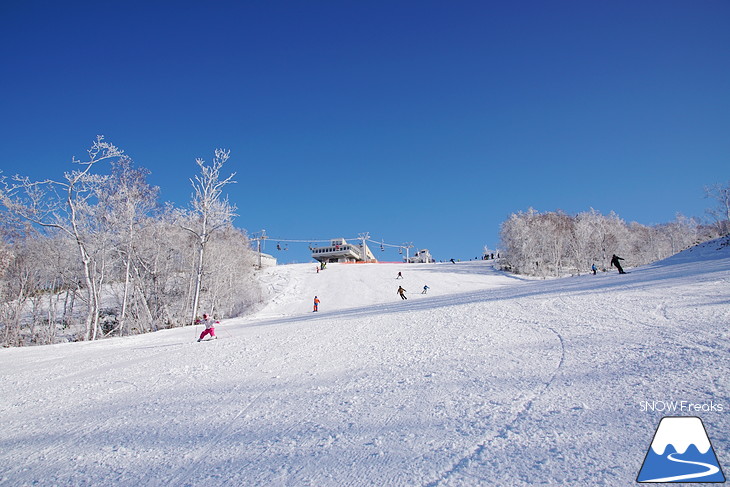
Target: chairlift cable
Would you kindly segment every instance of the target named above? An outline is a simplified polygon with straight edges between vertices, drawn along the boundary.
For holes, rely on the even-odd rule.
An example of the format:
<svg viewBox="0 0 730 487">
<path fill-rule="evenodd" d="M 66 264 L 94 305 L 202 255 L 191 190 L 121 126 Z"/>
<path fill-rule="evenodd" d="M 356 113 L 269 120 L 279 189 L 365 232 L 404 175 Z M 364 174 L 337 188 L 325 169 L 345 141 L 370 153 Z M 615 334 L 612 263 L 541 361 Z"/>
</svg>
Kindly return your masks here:
<svg viewBox="0 0 730 487">
<path fill-rule="evenodd" d="M 270 240 L 277 241 L 277 248 L 280 250 L 286 250 L 286 245 L 284 249 L 279 245 L 282 243 L 307 243 L 310 249 L 314 248 L 312 244 L 330 242 L 335 239 L 281 239 L 266 235 L 265 236 L 255 237 L 250 237 L 249 240 L 254 241 L 263 241 Z M 392 248 L 401 250 L 401 254 L 403 249 L 415 247 L 411 243 L 403 244 L 399 244 L 385 243 L 384 240 L 379 241 L 369 238 L 365 239 L 365 241 L 380 246 L 381 251 L 385 251 L 385 248 Z M 351 238 L 342 239 L 348 241 L 364 240 L 361 238 L 355 237 Z"/>
</svg>

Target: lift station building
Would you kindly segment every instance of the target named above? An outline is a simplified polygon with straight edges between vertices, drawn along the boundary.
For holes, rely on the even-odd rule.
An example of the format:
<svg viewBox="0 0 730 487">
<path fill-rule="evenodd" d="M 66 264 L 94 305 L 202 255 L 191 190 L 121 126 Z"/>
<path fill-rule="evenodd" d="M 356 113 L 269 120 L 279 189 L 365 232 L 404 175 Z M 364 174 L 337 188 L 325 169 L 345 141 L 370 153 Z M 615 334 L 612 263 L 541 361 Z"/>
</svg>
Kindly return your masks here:
<svg viewBox="0 0 730 487">
<path fill-rule="evenodd" d="M 312 248 L 312 258 L 322 263 L 355 262 L 378 262 L 364 240 L 358 244 L 351 244 L 342 238 L 338 239 L 332 239 L 329 246 Z"/>
</svg>

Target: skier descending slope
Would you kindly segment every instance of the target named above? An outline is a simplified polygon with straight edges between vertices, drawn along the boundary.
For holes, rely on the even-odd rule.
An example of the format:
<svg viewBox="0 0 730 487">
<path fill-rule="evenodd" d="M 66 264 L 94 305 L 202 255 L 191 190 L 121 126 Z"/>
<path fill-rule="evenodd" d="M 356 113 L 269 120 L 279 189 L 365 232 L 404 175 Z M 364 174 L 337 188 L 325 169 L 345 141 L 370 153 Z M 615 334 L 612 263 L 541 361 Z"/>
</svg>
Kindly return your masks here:
<svg viewBox="0 0 730 487">
<path fill-rule="evenodd" d="M 217 336 L 215 334 L 215 324 L 219 323 L 219 321 L 215 321 L 206 314 L 203 314 L 203 319 L 196 322 L 205 325 L 205 330 L 201 334 L 197 341 L 199 342 L 209 334 L 211 337 L 211 339 L 217 339 Z"/>
<path fill-rule="evenodd" d="M 406 290 L 401 286 L 400 285 L 397 292 L 403 300 L 406 300 L 407 298 L 405 295 Z"/>
</svg>

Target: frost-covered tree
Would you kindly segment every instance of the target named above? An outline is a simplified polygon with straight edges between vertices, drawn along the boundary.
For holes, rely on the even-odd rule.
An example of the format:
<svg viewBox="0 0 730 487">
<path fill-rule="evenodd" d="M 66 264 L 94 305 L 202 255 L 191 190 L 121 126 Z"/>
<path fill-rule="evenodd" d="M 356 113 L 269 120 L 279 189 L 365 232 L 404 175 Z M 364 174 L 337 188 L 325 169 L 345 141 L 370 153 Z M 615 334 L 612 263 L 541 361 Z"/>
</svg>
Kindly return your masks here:
<svg viewBox="0 0 730 487">
<path fill-rule="evenodd" d="M 169 206 L 166 210 L 144 226 L 140 227 L 132 261 L 132 281 L 135 292 L 131 310 L 135 323 L 133 332 L 145 332 L 184 324 L 189 306 L 188 282 L 191 274 L 190 263 L 194 261 L 194 242 L 190 234 L 179 226 L 179 217 L 175 209 Z"/>
<path fill-rule="evenodd" d="M 100 203 L 105 209 L 104 219 L 114 231 L 114 250 L 121 265 L 120 269 L 123 275 L 123 284 L 120 308 L 116 328 L 121 335 L 125 332 L 129 303 L 133 299 L 134 283 L 133 269 L 135 257 L 135 249 L 139 244 L 139 237 L 140 229 L 151 222 L 149 215 L 157 206 L 158 188 L 150 186 L 146 180 L 149 173 L 146 169 L 134 167 L 131 160 L 127 157 L 123 157 L 113 163 L 111 177 L 107 179 L 107 183 L 100 193 Z"/>
<path fill-rule="evenodd" d="M 244 232 L 229 226 L 221 229 L 215 239 L 211 240 L 207 250 L 209 252 L 205 275 L 207 284 L 205 288 L 206 292 L 201 299 L 201 304 L 211 315 L 224 316 L 239 316 L 261 300 L 260 288 L 250 285 L 254 267 L 257 263 L 256 255 L 251 249 L 250 242 Z"/>
<path fill-rule="evenodd" d="M 0 277 L 0 332 L 2 336 L 0 343 L 10 346 L 18 346 L 26 344 L 43 344 L 54 343 L 59 329 L 63 327 L 73 312 L 73 305 L 81 275 L 77 259 L 71 259 L 74 249 L 71 245 L 71 241 L 59 232 L 49 232 L 42 234 L 28 226 L 24 234 L 16 233 L 5 242 L 10 259 L 4 273 Z"/>
<path fill-rule="evenodd" d="M 100 237 L 99 221 L 94 214 L 98 193 L 108 177 L 92 172 L 96 165 L 103 161 L 117 159 L 123 156 L 123 151 L 105 140 L 103 136 L 98 136 L 87 152 L 87 157 L 84 161 L 73 158 L 72 163 L 78 165 L 79 169 L 66 172 L 62 180 L 31 181 L 28 177 L 14 176 L 0 191 L 0 199 L 9 212 L 42 228 L 59 230 L 74 241 L 82 267 L 88 310 L 85 321 L 84 339 L 88 340 L 97 338 L 100 303 L 100 287 L 104 277 L 106 253 L 97 251 L 105 242 L 104 237 Z"/>
<path fill-rule="evenodd" d="M 696 221 L 679 215 L 674 222 L 650 227 L 634 222 L 627 224 L 613 212 L 605 216 L 592 209 L 572 217 L 562 212 L 552 212 L 540 213 L 531 208 L 527 211 L 514 214 L 502 224 L 501 235 L 505 268 L 517 273 L 540 276 L 558 276 L 567 273 L 587 272 L 594 263 L 600 268 L 608 269 L 612 254 L 623 256 L 633 265 L 641 265 L 661 259 L 685 249 L 690 246 L 712 237 L 706 232 L 702 232 Z"/>
<path fill-rule="evenodd" d="M 540 265 L 541 253 L 538 249 L 539 245 L 538 235 L 530 229 L 535 226 L 535 222 L 538 212 L 531 207 L 527 212 L 521 212 L 511 215 L 501 226 L 501 234 L 502 247 L 506 250 L 502 264 L 517 274 L 536 274 Z"/>
<path fill-rule="evenodd" d="M 575 239 L 572 243 L 573 249 L 573 266 L 578 269 L 588 269 L 594 264 L 599 267 L 607 265 L 608 257 L 606 254 L 605 235 L 603 228 L 603 221 L 605 217 L 592 208 L 589 211 L 580 213 L 575 217 L 574 228 Z"/>
<path fill-rule="evenodd" d="M 20 176 L 0 180 L 0 297 L 0 345 L 15 346 L 70 340 L 91 340 L 107 336 L 148 332 L 188 324 L 200 305 L 220 316 L 237 316 L 261 301 L 260 291 L 252 278 L 255 260 L 246 233 L 232 227 L 233 207 L 222 196 L 222 187 L 232 182 L 232 175 L 225 179 L 220 176 L 220 168 L 228 158 L 228 151 L 219 150 L 211 167 L 199 159 L 200 174 L 192 180 L 195 192 L 189 211 L 183 211 L 169 204 L 162 210 L 156 204 L 158 190 L 146 184 L 147 170 L 133 167 L 131 160 L 118 149 L 99 137 L 90 150 L 87 162 L 73 161 L 82 167 L 65 174 L 63 179 L 34 182 Z M 112 163 L 104 175 L 96 164 L 105 159 Z"/>
<path fill-rule="evenodd" d="M 713 218 L 720 234 L 725 235 L 730 234 L 730 181 L 724 184 L 714 184 L 705 188 L 706 197 L 715 200 L 716 206 L 707 210 L 708 214 Z"/>
<path fill-rule="evenodd" d="M 229 158 L 230 150 L 216 149 L 212 165 L 207 165 L 203 159 L 199 158 L 195 161 L 201 172 L 190 180 L 194 190 L 191 203 L 191 209 L 181 226 L 196 238 L 197 256 L 194 275 L 191 318 L 190 323 L 194 324 L 198 311 L 202 283 L 205 266 L 205 259 L 206 249 L 212 235 L 218 230 L 231 225 L 236 210 L 235 206 L 230 204 L 227 197 L 223 197 L 223 190 L 226 185 L 233 183 L 234 172 L 224 179 L 221 174 L 222 167 Z"/>
<path fill-rule="evenodd" d="M 10 247 L 5 241 L 5 240 L 0 238 L 0 280 L 4 277 L 13 260 L 13 255 L 12 251 Z"/>
</svg>

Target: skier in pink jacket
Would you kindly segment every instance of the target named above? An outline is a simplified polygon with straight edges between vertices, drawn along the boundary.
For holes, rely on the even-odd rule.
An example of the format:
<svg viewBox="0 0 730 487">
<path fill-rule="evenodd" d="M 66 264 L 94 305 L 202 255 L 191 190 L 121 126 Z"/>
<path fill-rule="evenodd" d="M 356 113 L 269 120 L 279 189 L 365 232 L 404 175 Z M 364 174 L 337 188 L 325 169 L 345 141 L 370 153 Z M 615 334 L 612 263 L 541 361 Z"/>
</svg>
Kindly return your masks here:
<svg viewBox="0 0 730 487">
<path fill-rule="evenodd" d="M 215 334 L 215 324 L 219 323 L 219 321 L 216 321 L 211 318 L 207 314 L 203 314 L 203 319 L 196 322 L 205 325 L 205 330 L 201 334 L 197 341 L 199 342 L 209 334 L 213 340 L 218 338 Z"/>
</svg>

